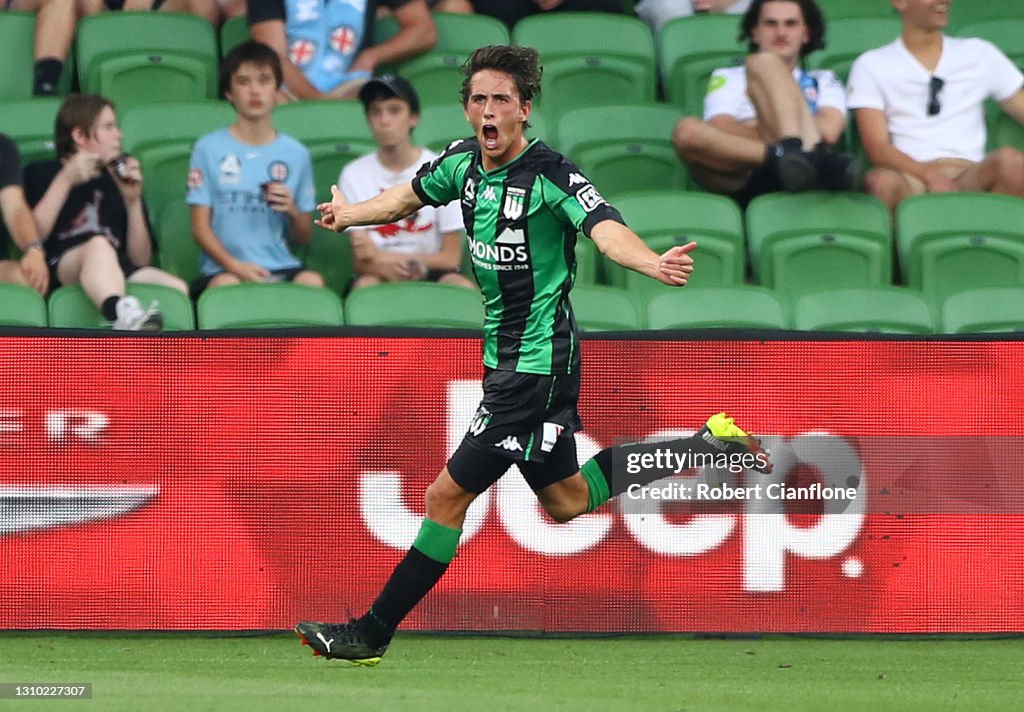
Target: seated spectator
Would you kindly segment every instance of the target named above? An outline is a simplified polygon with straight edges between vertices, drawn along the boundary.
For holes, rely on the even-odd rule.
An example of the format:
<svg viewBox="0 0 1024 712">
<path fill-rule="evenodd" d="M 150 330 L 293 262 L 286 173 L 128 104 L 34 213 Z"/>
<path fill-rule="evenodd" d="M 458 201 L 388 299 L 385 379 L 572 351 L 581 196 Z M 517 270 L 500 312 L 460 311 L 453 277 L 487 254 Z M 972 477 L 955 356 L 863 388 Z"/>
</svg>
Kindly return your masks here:
<svg viewBox="0 0 1024 712">
<path fill-rule="evenodd" d="M 676 18 L 705 13 L 744 14 L 749 7 L 751 0 L 641 0 L 635 7 L 636 14 L 650 24 L 655 32 L 659 32 L 668 21 Z"/>
<path fill-rule="evenodd" d="M 436 30 L 425 0 L 327 0 L 320 2 L 297 0 L 248 0 L 248 20 L 253 39 L 268 45 L 278 53 L 283 67 L 285 97 L 296 99 L 350 99 L 356 97 L 360 86 L 371 77 L 377 66 L 408 58 L 433 48 L 437 40 Z M 372 44 L 372 30 L 378 4 L 391 7 L 400 28 L 395 36 L 379 44 Z"/>
<path fill-rule="evenodd" d="M 201 279 L 192 287 L 194 295 L 209 287 L 259 281 L 291 281 L 309 286 L 324 286 L 322 275 L 304 268 L 287 246 L 288 238 L 302 245 L 312 240 L 312 214 L 315 204 L 311 159 L 306 147 L 291 137 L 274 130 L 272 118 L 283 76 L 279 56 L 268 46 L 250 40 L 232 49 L 221 64 L 220 78 L 222 93 L 233 105 L 238 118 L 231 126 L 200 137 L 193 150 L 190 166 L 187 201 L 191 208 L 192 233 L 203 252 L 200 264 Z"/>
<path fill-rule="evenodd" d="M 8 0 L 6 10 L 36 13 L 36 26 L 34 44 L 34 66 L 33 95 L 38 96 L 48 96 L 57 95 L 58 85 L 74 35 L 75 27 L 79 17 L 78 0 Z"/>
<path fill-rule="evenodd" d="M 116 330 L 160 330 L 164 319 L 155 307 L 144 309 L 136 298 L 125 294 L 125 281 L 165 285 L 187 293 L 187 285 L 180 279 L 150 265 L 153 245 L 142 194 L 143 176 L 137 159 L 121 154 L 121 134 L 112 102 L 98 95 L 71 95 L 61 104 L 55 124 L 55 145 L 59 159 L 29 165 L 25 171 L 25 191 L 46 250 L 52 284 L 78 284 Z"/>
<path fill-rule="evenodd" d="M 954 38 L 943 35 L 948 19 L 949 2 L 938 4 L 929 0 L 892 0 L 902 17 L 902 35 L 891 44 L 862 54 L 851 68 L 848 103 L 855 110 L 859 135 L 868 156 L 875 167 L 866 177 L 866 189 L 893 209 L 906 197 L 927 192 L 978 191 L 1024 196 L 1024 153 L 1007 147 L 985 155 L 987 138 L 983 102 L 990 97 L 1018 122 L 1024 125 L 1024 74 L 990 42 L 974 38 Z"/>
<path fill-rule="evenodd" d="M 754 0 L 741 21 L 741 39 L 749 39 L 751 52 L 743 66 L 718 69 L 712 73 L 704 103 L 704 121 L 684 116 L 673 133 L 673 145 L 698 182 L 709 191 L 732 196 L 743 206 L 758 195 L 774 191 L 847 190 L 856 182 L 856 165 L 851 157 L 831 151 L 846 127 L 845 95 L 841 82 L 830 70 L 803 71 L 800 63 L 808 54 L 824 46 L 825 21 L 814 0 Z"/>
<path fill-rule="evenodd" d="M 536 14 L 554 11 L 577 12 L 577 11 L 614 13 L 618 14 L 622 12 L 622 0 L 473 0 L 473 6 L 476 13 L 492 16 L 504 22 L 510 29 L 521 19 Z"/>
<path fill-rule="evenodd" d="M 472 0 L 428 0 L 428 6 L 432 12 L 440 12 L 466 14 L 472 14 L 474 11 Z"/>
<path fill-rule="evenodd" d="M 463 224 L 460 204 L 456 201 L 439 208 L 425 206 L 397 223 L 349 229 L 355 262 L 353 289 L 389 282 L 424 280 L 473 288 L 472 282 L 459 273 Z M 367 200 L 392 187 L 410 182 L 420 166 L 436 158 L 436 154 L 412 143 L 412 133 L 419 120 L 419 99 L 411 84 L 403 78 L 393 75 L 385 75 L 374 79 L 363 86 L 360 95 L 378 150 L 348 163 L 340 175 L 339 186 L 346 200 L 352 203 Z"/>
<path fill-rule="evenodd" d="M 20 261 L 0 260 L 0 281 L 28 286 L 45 295 L 49 284 L 49 274 L 42 243 L 39 239 L 34 220 L 23 191 L 20 158 L 17 147 L 8 136 L 0 133 L 0 212 L 9 235 L 24 253 Z"/>
<path fill-rule="evenodd" d="M 76 0 L 79 16 L 84 17 L 98 14 L 109 11 L 158 11 L 185 14 L 191 14 L 207 20 L 216 27 L 220 21 L 220 9 L 217 0 Z"/>
</svg>

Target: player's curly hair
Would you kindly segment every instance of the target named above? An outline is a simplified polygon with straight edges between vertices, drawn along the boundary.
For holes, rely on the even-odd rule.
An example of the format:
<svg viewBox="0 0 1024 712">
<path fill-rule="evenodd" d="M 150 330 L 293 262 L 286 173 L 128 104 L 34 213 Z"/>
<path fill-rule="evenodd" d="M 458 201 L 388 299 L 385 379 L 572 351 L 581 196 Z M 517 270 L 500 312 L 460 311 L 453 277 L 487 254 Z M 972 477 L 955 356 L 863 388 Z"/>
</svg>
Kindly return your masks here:
<svg viewBox="0 0 1024 712">
<path fill-rule="evenodd" d="M 478 72 L 484 70 L 492 70 L 506 73 L 514 79 L 521 102 L 531 101 L 540 94 L 542 71 L 537 50 L 529 47 L 504 45 L 491 45 L 476 49 L 464 63 L 461 70 L 464 76 L 461 91 L 462 102 L 465 107 L 468 102 L 472 77 Z"/>
<path fill-rule="evenodd" d="M 800 6 L 804 21 L 808 28 L 808 41 L 801 47 L 800 54 L 801 59 L 818 50 L 825 48 L 826 23 L 823 13 L 814 0 L 785 0 L 790 2 L 794 2 Z M 749 51 L 753 53 L 760 50 L 752 38 L 753 29 L 759 22 L 762 7 L 765 3 L 778 0 L 753 0 L 741 21 L 740 28 L 739 41 L 749 41 Z"/>
</svg>

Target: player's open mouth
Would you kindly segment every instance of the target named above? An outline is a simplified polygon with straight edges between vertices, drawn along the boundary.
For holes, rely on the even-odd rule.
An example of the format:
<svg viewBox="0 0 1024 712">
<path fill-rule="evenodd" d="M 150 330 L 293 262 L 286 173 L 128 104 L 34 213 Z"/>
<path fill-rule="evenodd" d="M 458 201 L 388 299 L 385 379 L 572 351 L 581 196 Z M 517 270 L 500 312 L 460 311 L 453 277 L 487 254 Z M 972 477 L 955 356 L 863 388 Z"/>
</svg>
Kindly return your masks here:
<svg viewBox="0 0 1024 712">
<path fill-rule="evenodd" d="M 485 124 L 482 128 L 482 135 L 484 147 L 488 149 L 493 149 L 497 148 L 498 142 L 498 128 L 490 124 Z"/>
</svg>

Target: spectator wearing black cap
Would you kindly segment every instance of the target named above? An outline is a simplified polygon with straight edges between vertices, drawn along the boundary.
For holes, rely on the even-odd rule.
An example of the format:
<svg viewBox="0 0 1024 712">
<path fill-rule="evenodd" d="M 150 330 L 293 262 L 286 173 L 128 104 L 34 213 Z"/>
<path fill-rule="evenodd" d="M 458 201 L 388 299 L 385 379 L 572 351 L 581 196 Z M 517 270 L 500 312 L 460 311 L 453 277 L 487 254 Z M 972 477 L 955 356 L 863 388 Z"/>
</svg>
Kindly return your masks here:
<svg viewBox="0 0 1024 712">
<path fill-rule="evenodd" d="M 424 280 L 472 288 L 472 283 L 459 272 L 463 226 L 460 206 L 454 202 L 439 208 L 424 206 L 411 215 L 395 223 L 348 229 L 356 264 L 352 289 L 388 282 Z M 408 80 L 395 75 L 384 75 L 367 82 L 358 93 L 366 112 L 367 121 L 378 147 L 376 151 L 349 163 L 339 177 L 340 188 L 348 201 L 357 202 L 369 199 L 393 186 L 408 183 L 422 165 L 436 159 L 436 154 L 413 143 L 411 134 L 419 121 L 419 99 Z"/>
</svg>

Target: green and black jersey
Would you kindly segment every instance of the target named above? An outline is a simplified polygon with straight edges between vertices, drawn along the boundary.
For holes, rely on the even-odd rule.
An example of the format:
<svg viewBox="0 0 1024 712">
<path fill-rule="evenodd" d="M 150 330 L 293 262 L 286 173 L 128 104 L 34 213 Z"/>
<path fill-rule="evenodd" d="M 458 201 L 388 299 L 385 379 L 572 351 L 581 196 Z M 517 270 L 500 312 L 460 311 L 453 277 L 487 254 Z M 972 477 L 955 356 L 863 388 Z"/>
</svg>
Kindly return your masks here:
<svg viewBox="0 0 1024 712">
<path fill-rule="evenodd" d="M 605 201 L 577 166 L 535 138 L 515 160 L 490 172 L 483 170 L 477 139 L 457 140 L 433 162 L 422 167 L 411 185 L 424 204 L 438 206 L 460 199 L 474 272 L 482 291 L 485 307 L 483 364 L 494 369 L 546 375 L 573 373 L 579 364 L 577 329 L 568 298 L 575 276 L 575 243 L 578 230 L 589 236 L 592 227 L 607 218 L 622 223 L 621 215 Z"/>
</svg>

